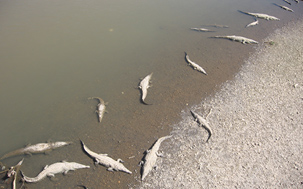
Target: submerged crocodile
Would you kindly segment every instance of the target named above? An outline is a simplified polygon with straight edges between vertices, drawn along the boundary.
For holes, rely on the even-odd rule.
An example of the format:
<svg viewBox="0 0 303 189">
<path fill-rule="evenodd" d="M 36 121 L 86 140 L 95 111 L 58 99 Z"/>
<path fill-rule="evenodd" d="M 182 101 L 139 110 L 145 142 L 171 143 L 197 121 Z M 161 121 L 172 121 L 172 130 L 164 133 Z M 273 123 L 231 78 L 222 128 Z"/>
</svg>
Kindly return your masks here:
<svg viewBox="0 0 303 189">
<path fill-rule="evenodd" d="M 0 158 L 0 160 L 10 157 L 24 154 L 28 154 L 30 155 L 33 153 L 45 153 L 57 148 L 62 147 L 68 145 L 69 145 L 73 142 L 50 142 L 48 143 L 39 143 L 34 145 L 30 145 L 24 148 L 19 149 L 8 153 L 4 155 Z"/>
<path fill-rule="evenodd" d="M 152 86 L 149 85 L 149 83 L 153 74 L 152 72 L 151 74 L 147 75 L 139 84 L 138 88 L 141 89 L 142 94 L 141 97 L 141 101 L 143 104 L 150 105 L 148 104 L 144 101 L 147 95 L 147 89 Z"/>
<path fill-rule="evenodd" d="M 225 25 L 211 24 L 213 25 L 203 25 L 209 27 L 223 28 L 229 28 L 229 26 Z"/>
<path fill-rule="evenodd" d="M 255 43 L 253 44 L 258 44 L 258 42 L 254 40 L 244 37 L 240 36 L 230 35 L 232 36 L 216 36 L 212 38 L 220 38 L 229 39 L 233 41 L 241 42 L 243 44 L 250 44 Z"/>
<path fill-rule="evenodd" d="M 206 75 L 207 75 L 206 71 L 200 66 L 196 63 L 190 60 L 188 55 L 185 51 L 185 58 L 189 65 L 194 69 Z"/>
<path fill-rule="evenodd" d="M 189 29 L 201 32 L 214 32 L 214 31 L 204 28 L 191 28 Z"/>
<path fill-rule="evenodd" d="M 162 137 L 158 139 L 150 149 L 146 151 L 146 154 L 143 161 L 140 162 L 140 163 L 142 166 L 142 173 L 141 180 L 143 181 L 144 179 L 148 174 L 155 166 L 156 161 L 158 156 L 161 156 L 158 152 L 159 149 L 161 144 L 164 140 L 169 138 L 173 136 L 171 135 L 163 137 Z"/>
<path fill-rule="evenodd" d="M 207 121 L 199 115 L 193 111 L 192 110 L 190 111 L 195 120 L 198 124 L 206 129 L 209 134 L 208 139 L 206 141 L 207 143 L 210 138 L 212 134 L 212 131 Z"/>
<path fill-rule="evenodd" d="M 99 97 L 91 97 L 87 99 L 95 99 L 99 100 L 99 105 L 98 103 L 96 113 L 98 114 L 99 122 L 100 124 L 103 118 L 105 112 L 106 112 L 105 108 L 106 110 L 106 106 L 107 102 L 106 104 L 103 99 Z"/>
<path fill-rule="evenodd" d="M 267 20 L 278 20 L 276 21 L 281 20 L 279 18 L 265 14 L 261 13 L 253 13 L 241 11 L 239 11 L 239 12 L 253 16 L 259 18 Z"/>
<path fill-rule="evenodd" d="M 72 171 L 77 169 L 90 168 L 90 166 L 84 165 L 74 162 L 68 162 L 64 161 L 62 162 L 58 162 L 50 165 L 46 165 L 43 170 L 43 171 L 39 173 L 36 177 L 32 178 L 25 176 L 22 171 L 21 173 L 24 181 L 29 182 L 37 182 L 43 179 L 47 176 L 49 177 L 53 177 L 56 175 L 54 174 L 62 173 L 66 174 L 67 172 L 72 170 Z"/>
<path fill-rule="evenodd" d="M 123 161 L 120 159 L 119 159 L 116 161 L 110 157 L 109 158 L 108 154 L 98 154 L 92 151 L 81 141 L 84 151 L 90 156 L 95 159 L 96 162 L 94 163 L 99 164 L 106 166 L 108 171 L 121 171 L 130 174 L 132 174 L 132 172 L 127 169 L 122 163 Z"/>
</svg>

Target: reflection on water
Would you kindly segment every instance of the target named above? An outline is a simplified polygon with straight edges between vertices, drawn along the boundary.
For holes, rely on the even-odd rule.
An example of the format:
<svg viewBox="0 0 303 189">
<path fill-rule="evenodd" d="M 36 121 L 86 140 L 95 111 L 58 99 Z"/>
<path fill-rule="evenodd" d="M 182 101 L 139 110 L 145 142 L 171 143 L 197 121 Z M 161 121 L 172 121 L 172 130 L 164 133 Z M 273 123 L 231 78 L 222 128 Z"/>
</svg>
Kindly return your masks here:
<svg viewBox="0 0 303 189">
<path fill-rule="evenodd" d="M 231 0 L 223 2 L 217 0 L 213 1 L 194 0 L 188 1 L 175 0 L 155 1 L 134 0 L 128 1 L 91 0 L 87 1 L 77 0 L 60 1 L 56 0 L 34 0 L 30 1 L 2 0 L 0 4 L 0 71 L 0 98 L 1 110 L 0 155 L 21 147 L 28 143 L 34 144 L 48 140 L 73 140 L 75 144 L 64 149 L 57 150 L 48 155 L 37 155 L 26 159 L 22 168 L 29 176 L 35 176 L 44 165 L 65 159 L 86 164 L 93 163 L 83 152 L 78 141 L 82 139 L 102 153 L 108 153 L 115 159 L 120 158 L 125 159 L 127 167 L 139 170 L 135 164 L 140 160 L 143 151 L 150 146 L 152 142 L 170 129 L 169 125 L 177 119 L 180 111 L 188 103 L 195 103 L 215 89 L 216 85 L 233 76 L 252 47 L 228 41 L 210 38 L 214 33 L 193 32 L 190 28 L 211 24 L 226 24 L 230 28 L 209 28 L 216 30 L 215 35 L 244 35 L 259 41 L 275 28 L 280 26 L 284 23 L 298 18 L 302 6 L 293 4 L 291 7 L 297 14 L 284 11 L 273 5 L 274 0 L 267 1 Z M 68 177 L 59 177 L 60 181 L 54 183 L 47 180 L 32 186 L 35 187 L 71 187 L 80 183 L 88 183 L 88 186 L 118 187 L 134 181 L 134 177 L 117 173 L 108 173 L 104 167 L 99 166 L 91 172 L 81 170 Z M 153 102 L 153 107 L 140 104 L 140 93 L 136 88 L 141 78 L 154 71 L 153 84 L 146 99 Z M 283 19 L 279 22 L 272 22 L 261 20 L 259 26 L 247 29 L 246 25 L 254 20 L 251 16 L 241 14 L 237 11 L 265 12 Z M 100 125 L 95 112 L 97 102 L 86 99 L 97 95 L 109 103 L 108 112 Z M 188 52 L 192 60 L 203 66 L 210 75 L 206 76 L 187 68 L 183 51 Z M 8 165 L 17 163 L 20 157 L 4 160 Z M 92 176 L 98 175 L 97 179 Z"/>
</svg>

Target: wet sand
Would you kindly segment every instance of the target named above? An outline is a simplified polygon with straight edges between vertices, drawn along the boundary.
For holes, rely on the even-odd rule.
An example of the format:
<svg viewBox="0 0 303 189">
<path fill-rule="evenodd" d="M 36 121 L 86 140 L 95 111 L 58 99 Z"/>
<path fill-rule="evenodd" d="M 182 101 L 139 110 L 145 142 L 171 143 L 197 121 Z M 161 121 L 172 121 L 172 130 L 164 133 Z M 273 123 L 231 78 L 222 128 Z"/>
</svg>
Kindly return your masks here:
<svg viewBox="0 0 303 189">
<path fill-rule="evenodd" d="M 303 184 L 302 168 L 303 164 L 302 152 L 303 146 L 303 74 L 303 21 L 288 24 L 281 29 L 277 30 L 263 41 L 274 41 L 270 44 L 262 42 L 246 62 L 234 79 L 223 84 L 218 92 L 211 96 L 206 98 L 199 104 L 184 110 L 182 114 L 182 121 L 173 125 L 172 138 L 162 143 L 160 150 L 164 152 L 164 157 L 157 160 L 157 169 L 151 172 L 139 186 L 130 186 L 134 188 L 254 188 L 301 188 Z M 208 133 L 196 123 L 188 110 L 193 110 L 205 117 L 211 109 L 211 113 L 207 119 L 213 130 L 213 134 L 209 142 L 205 143 Z"/>
</svg>

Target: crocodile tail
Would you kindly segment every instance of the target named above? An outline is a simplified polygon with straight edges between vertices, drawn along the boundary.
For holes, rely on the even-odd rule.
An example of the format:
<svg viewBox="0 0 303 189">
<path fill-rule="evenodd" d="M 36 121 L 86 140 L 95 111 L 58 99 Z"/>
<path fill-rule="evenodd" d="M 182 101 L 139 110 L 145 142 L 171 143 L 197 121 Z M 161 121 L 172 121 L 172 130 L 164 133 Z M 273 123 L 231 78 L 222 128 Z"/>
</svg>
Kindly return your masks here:
<svg viewBox="0 0 303 189">
<path fill-rule="evenodd" d="M 99 103 L 104 103 L 104 100 L 102 98 L 98 97 L 90 97 L 87 99 L 92 100 L 90 99 L 95 99 L 99 100 Z"/>
<path fill-rule="evenodd" d="M 251 15 L 249 12 L 245 12 L 245 11 L 238 10 L 239 12 L 244 14 Z"/>
<path fill-rule="evenodd" d="M 22 178 L 23 181 L 28 182 L 36 182 L 40 180 L 42 180 L 37 177 L 33 178 L 32 178 L 25 176 L 23 172 L 21 171 L 20 171 Z"/>
<path fill-rule="evenodd" d="M 24 153 L 23 150 L 24 149 L 20 149 L 13 151 L 6 154 L 1 157 L 0 160 L 6 159 L 6 158 L 14 156 L 20 155 Z"/>
<path fill-rule="evenodd" d="M 162 142 L 167 139 L 172 137 L 172 135 L 167 135 L 169 136 L 165 136 L 158 139 L 160 143 L 161 142 Z"/>
<path fill-rule="evenodd" d="M 143 100 L 141 98 L 141 102 L 146 105 L 153 105 L 148 103 L 147 103 Z"/>
</svg>

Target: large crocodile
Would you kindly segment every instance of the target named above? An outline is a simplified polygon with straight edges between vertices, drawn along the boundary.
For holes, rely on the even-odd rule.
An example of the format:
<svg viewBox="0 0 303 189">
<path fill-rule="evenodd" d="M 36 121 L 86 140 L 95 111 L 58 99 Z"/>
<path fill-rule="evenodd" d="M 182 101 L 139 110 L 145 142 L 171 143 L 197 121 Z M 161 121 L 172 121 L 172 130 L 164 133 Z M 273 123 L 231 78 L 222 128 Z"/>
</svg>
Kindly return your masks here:
<svg viewBox="0 0 303 189">
<path fill-rule="evenodd" d="M 4 155 L 0 158 L 0 160 L 10 157 L 24 154 L 28 154 L 30 155 L 33 153 L 45 153 L 57 148 L 65 146 L 70 144 L 73 142 L 51 142 L 47 143 L 39 143 L 34 145 L 30 145 L 24 148 L 19 149 L 8 153 Z"/>
<path fill-rule="evenodd" d="M 139 84 L 138 88 L 141 89 L 142 93 L 141 98 L 142 103 L 148 105 L 145 101 L 144 101 L 147 95 L 147 89 L 152 86 L 149 85 L 149 83 L 150 81 L 153 74 L 154 73 L 152 73 L 148 75 L 142 80 L 141 81 Z"/>
<path fill-rule="evenodd" d="M 255 43 L 253 44 L 258 44 L 258 42 L 254 40 L 244 37 L 240 36 L 230 35 L 232 36 L 216 36 L 212 38 L 220 38 L 229 39 L 233 41 L 241 42 L 243 44 L 250 44 Z"/>
<path fill-rule="evenodd" d="M 189 65 L 194 69 L 206 75 L 207 75 L 206 71 L 199 65 L 196 63 L 190 60 L 188 55 L 185 51 L 185 58 Z"/>
<path fill-rule="evenodd" d="M 195 120 L 198 124 L 206 129 L 209 134 L 208 138 L 206 141 L 207 143 L 210 138 L 212 134 L 212 132 L 211 128 L 206 120 L 206 119 L 203 118 L 199 115 L 193 111 L 192 110 L 190 111 Z"/>
<path fill-rule="evenodd" d="M 29 182 L 37 182 L 43 179 L 47 176 L 49 177 L 53 177 L 56 175 L 54 174 L 62 173 L 66 174 L 68 171 L 85 168 L 90 168 L 90 166 L 84 165 L 75 162 L 71 162 L 61 161 L 63 162 L 58 162 L 50 165 L 46 165 L 43 170 L 43 171 L 39 173 L 36 177 L 32 178 L 25 176 L 22 171 L 21 173 L 24 181 Z"/>
<path fill-rule="evenodd" d="M 259 18 L 267 20 L 281 20 L 279 18 L 265 14 L 261 13 L 253 13 L 241 11 L 239 11 L 239 12 L 253 16 Z"/>
<path fill-rule="evenodd" d="M 108 156 L 108 154 L 98 154 L 92 151 L 81 141 L 84 151 L 90 156 L 95 159 L 96 162 L 94 163 L 103 165 L 108 168 L 106 169 L 109 171 L 121 171 L 130 174 L 132 174 L 132 172 L 127 169 L 122 163 L 123 161 L 120 159 L 117 160 L 117 161 Z"/>
<path fill-rule="evenodd" d="M 107 102 L 106 104 L 103 99 L 99 97 L 91 97 L 87 99 L 95 99 L 99 100 L 99 105 L 98 103 L 96 113 L 98 114 L 99 122 L 100 124 L 103 118 L 105 112 L 106 112 L 105 108 L 106 110 L 106 106 Z"/>
<path fill-rule="evenodd" d="M 165 136 L 158 139 L 151 148 L 152 149 L 147 150 L 145 156 L 144 155 L 144 160 L 139 163 L 142 165 L 142 173 L 141 180 L 143 181 L 144 179 L 148 174 L 155 166 L 156 161 L 158 156 L 160 156 L 160 154 L 158 152 L 159 149 L 161 144 L 164 140 L 169 138 L 173 136 L 172 135 L 166 136 Z"/>
</svg>

